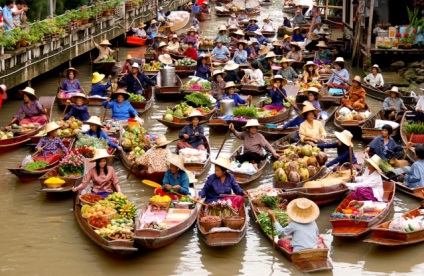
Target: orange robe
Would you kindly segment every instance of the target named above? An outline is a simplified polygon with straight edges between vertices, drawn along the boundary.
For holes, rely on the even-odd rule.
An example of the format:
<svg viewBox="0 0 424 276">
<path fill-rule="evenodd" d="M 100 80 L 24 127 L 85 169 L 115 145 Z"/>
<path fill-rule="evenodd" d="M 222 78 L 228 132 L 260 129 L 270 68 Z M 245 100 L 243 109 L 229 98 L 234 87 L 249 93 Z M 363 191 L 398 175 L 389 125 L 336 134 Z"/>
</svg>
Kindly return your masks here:
<svg viewBox="0 0 424 276">
<path fill-rule="evenodd" d="M 347 100 L 346 98 L 342 99 L 342 103 L 346 106 L 354 109 L 357 110 L 365 109 L 366 105 L 365 99 L 366 97 L 366 92 L 363 87 L 360 86 L 356 87 L 353 86 L 349 89 L 348 94 L 349 98 Z"/>
</svg>

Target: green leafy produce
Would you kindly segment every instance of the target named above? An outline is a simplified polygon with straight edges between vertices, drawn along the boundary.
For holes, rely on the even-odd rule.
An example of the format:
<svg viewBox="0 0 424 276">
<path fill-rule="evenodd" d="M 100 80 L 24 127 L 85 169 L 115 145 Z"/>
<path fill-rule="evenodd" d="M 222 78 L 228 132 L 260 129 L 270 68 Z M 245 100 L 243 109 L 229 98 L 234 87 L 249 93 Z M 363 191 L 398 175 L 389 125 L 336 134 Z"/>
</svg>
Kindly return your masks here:
<svg viewBox="0 0 424 276">
<path fill-rule="evenodd" d="M 393 170 L 394 169 L 387 160 L 382 160 L 379 165 L 379 166 L 384 172 L 388 172 Z"/>
<path fill-rule="evenodd" d="M 264 232 L 269 235 L 272 235 L 272 229 L 273 225 L 267 213 L 261 213 L 258 215 L 258 219 L 257 221 L 260 225 Z M 290 220 L 285 210 L 274 210 L 275 214 L 277 220 L 280 224 L 283 227 L 287 226 Z M 280 235 L 278 234 L 274 226 L 274 235 Z"/>
<path fill-rule="evenodd" d="M 145 99 L 142 95 L 138 94 L 131 94 L 128 101 L 136 102 L 140 102 L 145 101 Z"/>
<path fill-rule="evenodd" d="M 268 207 L 268 208 L 273 209 L 277 208 L 277 207 L 279 203 L 277 197 L 273 196 L 263 195 L 260 199 L 260 201 Z"/>
<path fill-rule="evenodd" d="M 30 163 L 29 163 L 25 166 L 25 170 L 32 171 L 43 168 L 49 165 L 49 163 L 45 161 L 35 161 Z"/>
<path fill-rule="evenodd" d="M 96 138 L 96 137 L 80 133 L 77 136 L 78 139 L 76 143 L 75 144 L 75 148 L 86 147 L 90 147 L 96 149 L 108 149 L 109 147 L 107 140 L 106 140 L 102 138 Z"/>
<path fill-rule="evenodd" d="M 98 62 L 114 62 L 115 60 L 113 56 L 110 56 L 106 59 L 102 59 Z"/>
<path fill-rule="evenodd" d="M 197 106 L 212 106 L 213 104 L 207 95 L 204 94 L 199 92 L 196 92 L 185 96 L 185 98 L 187 101 L 192 103 Z"/>
<path fill-rule="evenodd" d="M 211 82 L 207 81 L 200 81 L 202 82 L 198 82 L 202 85 L 203 89 L 204 90 L 211 90 Z"/>
<path fill-rule="evenodd" d="M 424 124 L 422 123 L 405 123 L 404 126 L 405 131 L 410 134 L 424 134 Z"/>
<path fill-rule="evenodd" d="M 242 107 L 234 108 L 233 111 L 234 116 L 239 117 L 239 116 L 243 116 L 253 118 L 257 118 L 258 116 L 258 115 L 256 107 L 248 107 L 244 106 Z"/>
<path fill-rule="evenodd" d="M 182 196 L 178 201 L 179 202 L 191 202 L 190 197 L 186 196 Z"/>
</svg>

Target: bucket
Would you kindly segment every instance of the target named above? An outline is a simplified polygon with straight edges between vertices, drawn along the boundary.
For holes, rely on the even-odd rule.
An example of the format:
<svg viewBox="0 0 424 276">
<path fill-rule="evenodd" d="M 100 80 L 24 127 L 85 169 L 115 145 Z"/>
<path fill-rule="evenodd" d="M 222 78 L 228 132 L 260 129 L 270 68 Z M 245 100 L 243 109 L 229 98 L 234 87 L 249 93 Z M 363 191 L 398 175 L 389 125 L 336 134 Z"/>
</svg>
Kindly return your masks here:
<svg viewBox="0 0 424 276">
<path fill-rule="evenodd" d="M 389 37 L 385 37 L 384 40 L 384 46 L 389 47 L 391 46 L 391 39 Z"/>
<path fill-rule="evenodd" d="M 222 99 L 220 103 L 220 110 L 221 114 L 226 115 L 233 115 L 234 101 L 233 99 Z"/>
<path fill-rule="evenodd" d="M 176 75 L 175 71 L 175 67 L 174 67 L 167 66 L 161 69 L 160 68 L 161 82 L 161 86 L 164 87 L 170 87 L 175 86 L 175 75 Z"/>
<path fill-rule="evenodd" d="M 383 45 L 383 37 L 378 36 L 377 38 L 376 36 L 376 48 L 378 48 L 378 47 Z"/>
</svg>

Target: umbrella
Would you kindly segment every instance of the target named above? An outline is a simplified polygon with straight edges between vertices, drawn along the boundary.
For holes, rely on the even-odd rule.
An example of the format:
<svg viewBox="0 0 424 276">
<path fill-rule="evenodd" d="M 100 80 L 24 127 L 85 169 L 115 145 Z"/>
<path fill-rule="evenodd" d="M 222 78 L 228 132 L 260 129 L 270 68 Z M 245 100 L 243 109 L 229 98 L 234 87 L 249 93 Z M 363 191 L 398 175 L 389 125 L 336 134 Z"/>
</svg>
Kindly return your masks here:
<svg viewBox="0 0 424 276">
<path fill-rule="evenodd" d="M 235 0 L 231 3 L 234 5 L 240 8 L 248 9 L 252 9 L 258 7 L 260 5 L 258 0 Z"/>
</svg>

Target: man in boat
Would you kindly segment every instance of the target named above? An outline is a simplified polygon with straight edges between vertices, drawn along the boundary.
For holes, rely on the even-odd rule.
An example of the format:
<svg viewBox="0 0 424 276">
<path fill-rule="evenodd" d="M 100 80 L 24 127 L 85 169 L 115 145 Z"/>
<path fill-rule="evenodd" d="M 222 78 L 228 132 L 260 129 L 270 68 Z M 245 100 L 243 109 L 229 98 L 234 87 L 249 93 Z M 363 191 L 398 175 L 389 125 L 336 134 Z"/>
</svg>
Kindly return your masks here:
<svg viewBox="0 0 424 276">
<path fill-rule="evenodd" d="M 258 20 L 254 18 L 250 18 L 252 19 L 249 19 L 249 23 L 245 29 L 244 31 L 245 33 L 248 32 L 253 32 L 260 29 L 260 28 L 257 24 Z"/>
<path fill-rule="evenodd" d="M 148 83 L 151 86 L 155 86 L 156 88 L 160 88 L 160 86 L 156 84 L 148 77 L 144 74 L 145 73 L 140 72 L 140 68 L 139 64 L 135 62 L 135 63 L 132 64 L 131 74 L 127 74 L 123 79 L 123 80 L 118 82 L 119 87 L 127 87 L 127 91 L 131 93 L 139 94 L 144 95 L 144 89 Z"/>
<path fill-rule="evenodd" d="M 303 14 L 302 16 L 302 12 L 299 8 L 297 11 L 296 9 L 296 13 L 295 15 L 292 19 L 292 22 L 297 25 L 301 25 L 309 23 L 308 22 L 305 18 Z"/>
<path fill-rule="evenodd" d="M 410 171 L 404 175 L 404 185 L 408 186 L 410 188 L 414 188 L 423 187 L 424 185 L 424 146 L 422 145 L 418 145 L 420 146 L 415 147 L 415 154 L 418 159 L 419 160 L 415 161 L 411 167 Z"/>
<path fill-rule="evenodd" d="M 144 31 L 144 27 L 146 27 L 146 25 L 142 22 L 140 22 L 138 26 L 138 28 L 134 28 L 132 27 L 133 25 L 130 26 L 130 27 L 132 31 L 136 37 L 145 38 L 147 37 L 147 34 L 145 30 Z"/>
<path fill-rule="evenodd" d="M 404 112 L 407 111 L 407 107 L 404 104 L 402 98 L 400 98 L 401 92 L 399 92 L 399 90 L 397 86 L 393 86 L 391 89 L 384 92 L 390 96 L 386 98 L 383 103 L 383 108 L 385 112 L 384 115 L 385 118 L 391 121 L 395 121 L 399 123 L 402 119 Z"/>
<path fill-rule="evenodd" d="M 272 19 L 268 18 L 263 19 L 264 23 L 262 27 L 262 30 L 265 31 L 271 31 L 271 32 L 275 31 L 274 25 L 273 24 Z"/>
<path fill-rule="evenodd" d="M 158 16 L 157 20 L 160 21 L 159 18 L 163 18 L 165 22 L 167 18 L 167 17 L 164 11 L 164 8 L 163 7 L 159 7 L 157 15 L 157 18 Z"/>
<path fill-rule="evenodd" d="M 230 59 L 230 56 L 231 54 L 229 50 L 225 45 L 224 47 L 222 42 L 217 42 L 217 46 L 212 50 L 211 54 L 211 58 L 213 62 L 225 63 L 226 62 Z"/>
<path fill-rule="evenodd" d="M 308 249 L 314 249 L 319 247 L 319 230 L 315 221 L 318 217 L 320 213 L 319 208 L 313 201 L 305 198 L 299 198 L 291 201 L 287 207 L 287 214 L 291 221 L 284 229 L 277 220 L 273 211 L 269 209 L 268 214 L 278 234 L 285 236 L 291 235 L 292 236 L 291 240 L 283 238 L 277 243 L 280 245 L 287 251 L 292 252 L 296 252 Z"/>
<path fill-rule="evenodd" d="M 97 63 L 101 60 L 106 60 L 113 56 L 118 50 L 119 52 L 119 48 L 115 49 L 117 50 L 113 50 L 107 46 L 109 46 L 113 45 L 107 40 L 102 40 L 100 44 L 97 44 L 92 38 L 92 41 L 97 49 L 99 50 L 99 54 L 98 58 L 93 61 Z"/>
<path fill-rule="evenodd" d="M 244 154 L 237 156 L 236 159 L 238 161 L 242 164 L 246 161 L 252 163 L 255 168 L 258 169 L 258 164 L 267 157 L 264 153 L 264 149 L 271 153 L 277 159 L 279 158 L 279 154 L 275 151 L 268 141 L 265 139 L 263 135 L 257 132 L 258 126 L 260 126 L 259 122 L 255 118 L 247 121 L 245 128 L 246 130 L 242 132 L 236 131 L 232 122 L 229 126 L 230 131 L 238 138 L 244 141 Z"/>
<path fill-rule="evenodd" d="M 394 158 L 401 159 L 404 153 L 403 154 L 402 146 L 398 145 L 390 135 L 392 134 L 393 130 L 392 126 L 388 124 L 384 124 L 381 131 L 382 135 L 378 136 L 371 141 L 367 146 L 364 151 L 366 154 L 370 154 L 370 152 L 379 156 L 385 160 L 389 160 L 394 157 Z"/>
<path fill-rule="evenodd" d="M 150 24 L 149 28 L 147 30 L 147 34 L 149 39 L 153 39 L 154 38 L 158 35 L 159 31 L 157 24 L 157 21 L 154 19 L 153 19 Z"/>
<path fill-rule="evenodd" d="M 342 101 L 343 105 L 344 105 L 350 109 L 355 110 L 361 110 L 365 109 L 366 105 L 365 99 L 366 97 L 366 93 L 364 89 L 361 85 L 361 77 L 359 76 L 355 76 L 353 80 L 353 84 L 351 88 L 347 91 L 348 98 L 343 98 Z"/>
</svg>

